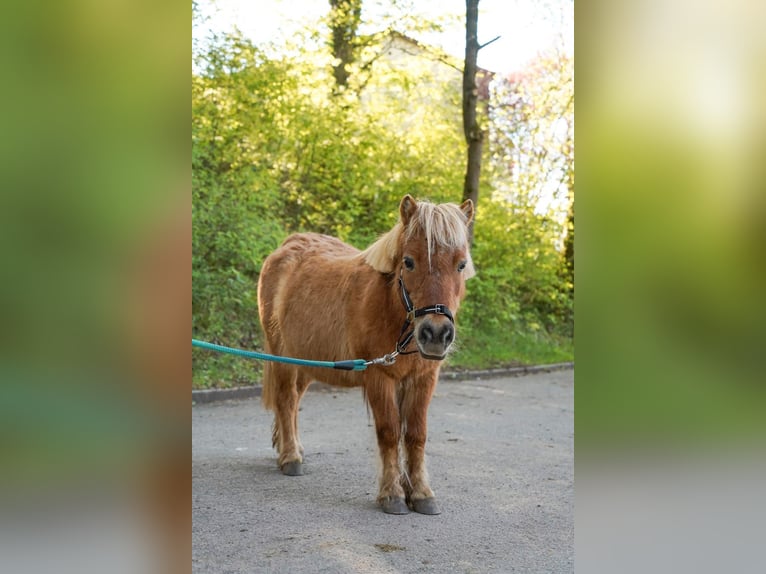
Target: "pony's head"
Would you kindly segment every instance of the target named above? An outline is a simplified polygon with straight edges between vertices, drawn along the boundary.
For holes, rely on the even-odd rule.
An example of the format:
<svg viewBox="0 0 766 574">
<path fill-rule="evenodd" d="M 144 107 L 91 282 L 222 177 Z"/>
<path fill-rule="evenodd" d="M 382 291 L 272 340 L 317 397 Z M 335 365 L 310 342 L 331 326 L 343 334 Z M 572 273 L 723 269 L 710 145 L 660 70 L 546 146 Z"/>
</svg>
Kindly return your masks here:
<svg viewBox="0 0 766 574">
<path fill-rule="evenodd" d="M 400 219 L 394 228 L 384 235 L 364 252 L 365 261 L 378 271 L 400 277 L 414 308 L 421 309 L 443 304 L 454 317 L 465 293 L 465 281 L 475 274 L 469 250 L 468 227 L 473 218 L 474 208 L 471 200 L 467 200 L 460 206 L 450 203 L 436 205 L 426 201 L 417 202 L 408 194 L 400 201 Z M 420 353 L 424 358 L 440 360 L 445 357 L 455 337 L 455 326 L 449 315 L 430 312 L 414 318 L 414 338 Z"/>
</svg>

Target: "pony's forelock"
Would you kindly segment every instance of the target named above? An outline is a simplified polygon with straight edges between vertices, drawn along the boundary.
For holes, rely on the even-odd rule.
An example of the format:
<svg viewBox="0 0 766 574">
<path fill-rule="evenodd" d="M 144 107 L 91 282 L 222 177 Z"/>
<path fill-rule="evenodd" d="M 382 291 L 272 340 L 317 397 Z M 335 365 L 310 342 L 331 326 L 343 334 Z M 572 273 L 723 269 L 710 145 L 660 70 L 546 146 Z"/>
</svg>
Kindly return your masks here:
<svg viewBox="0 0 766 574">
<path fill-rule="evenodd" d="M 406 227 L 400 221 L 388 232 L 383 235 L 362 253 L 365 261 L 379 272 L 393 273 L 401 253 L 398 253 L 402 238 L 406 241 L 412 239 L 417 233 L 422 232 L 426 239 L 429 267 L 431 267 L 431 257 L 437 245 L 452 248 L 468 247 L 467 218 L 459 206 L 450 203 L 437 205 L 426 201 L 418 201 L 416 210 Z M 466 278 L 472 277 L 475 273 L 469 253 L 465 272 Z"/>
<path fill-rule="evenodd" d="M 392 273 L 395 269 L 400 240 L 403 233 L 403 226 L 401 222 L 397 222 L 394 228 L 382 235 L 370 246 L 361 253 L 365 261 L 376 270 L 383 273 Z"/>
<path fill-rule="evenodd" d="M 468 238 L 466 217 L 457 205 L 448 203 L 438 205 L 423 201 L 418 203 L 416 211 L 406 230 L 405 240 L 409 240 L 421 229 L 426 238 L 429 269 L 431 268 L 431 257 L 435 250 L 436 245 L 457 248 L 468 245 Z"/>
</svg>

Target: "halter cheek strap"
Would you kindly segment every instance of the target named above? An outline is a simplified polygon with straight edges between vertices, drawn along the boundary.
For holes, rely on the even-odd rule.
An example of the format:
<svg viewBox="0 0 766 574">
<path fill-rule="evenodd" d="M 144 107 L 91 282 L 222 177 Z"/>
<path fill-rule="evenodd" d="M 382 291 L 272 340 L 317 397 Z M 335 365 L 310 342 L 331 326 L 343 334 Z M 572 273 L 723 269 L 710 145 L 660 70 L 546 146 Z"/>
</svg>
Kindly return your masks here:
<svg viewBox="0 0 766 574">
<path fill-rule="evenodd" d="M 410 354 L 417 351 L 404 351 L 414 337 L 414 327 L 410 329 L 415 319 L 424 315 L 431 314 L 437 314 L 446 316 L 454 325 L 454 319 L 452 314 L 447 306 L 440 304 L 436 304 L 416 309 L 404 284 L 402 273 L 401 271 L 398 279 L 400 290 L 401 298 L 407 314 L 396 345 L 396 350 L 397 354 Z"/>
</svg>

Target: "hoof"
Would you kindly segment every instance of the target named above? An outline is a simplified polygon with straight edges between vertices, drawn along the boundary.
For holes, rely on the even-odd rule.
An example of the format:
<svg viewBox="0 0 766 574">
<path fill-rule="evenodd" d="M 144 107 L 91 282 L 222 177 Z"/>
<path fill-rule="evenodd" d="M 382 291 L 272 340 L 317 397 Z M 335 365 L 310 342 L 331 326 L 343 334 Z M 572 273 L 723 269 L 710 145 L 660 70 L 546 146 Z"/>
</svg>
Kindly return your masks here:
<svg viewBox="0 0 766 574">
<path fill-rule="evenodd" d="M 282 465 L 281 470 L 284 475 L 291 476 L 299 476 L 303 475 L 302 463 L 299 461 L 290 461 Z"/>
<path fill-rule="evenodd" d="M 380 502 L 384 513 L 399 515 L 408 514 L 409 510 L 405 501 L 404 498 L 386 497 Z"/>
<path fill-rule="evenodd" d="M 421 514 L 430 515 L 437 515 L 441 513 L 439 506 L 437 503 L 435 498 L 431 497 L 422 499 L 412 500 L 412 509 L 416 512 Z"/>
</svg>

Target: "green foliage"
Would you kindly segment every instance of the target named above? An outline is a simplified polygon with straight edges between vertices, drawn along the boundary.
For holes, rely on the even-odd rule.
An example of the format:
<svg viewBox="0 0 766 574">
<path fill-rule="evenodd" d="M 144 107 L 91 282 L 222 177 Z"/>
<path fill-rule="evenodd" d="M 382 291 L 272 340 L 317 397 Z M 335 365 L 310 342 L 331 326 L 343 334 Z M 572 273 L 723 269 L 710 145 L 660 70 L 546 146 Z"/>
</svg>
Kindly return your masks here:
<svg viewBox="0 0 766 574">
<path fill-rule="evenodd" d="M 268 56 L 237 34 L 213 40 L 197 58 L 192 82 L 193 114 L 193 335 L 200 339 L 249 348 L 263 348 L 256 303 L 257 278 L 264 258 L 291 232 L 312 231 L 330 234 L 363 248 L 396 222 L 398 201 L 407 193 L 437 201 L 459 201 L 464 175 L 464 145 L 459 118 L 460 73 L 430 58 L 408 58 L 406 66 L 377 57 L 365 46 L 364 61 L 374 61 L 362 77 L 358 68 L 351 66 L 353 89 L 340 94 L 333 90 L 333 71 L 326 54 L 308 51 L 279 59 Z M 492 199 L 488 188 L 479 207 L 474 256 L 480 274 L 469 282 L 469 295 L 460 319 L 463 350 L 452 359 L 467 365 L 571 359 L 565 338 L 564 317 L 571 303 L 561 284 L 561 255 L 554 245 L 559 229 L 550 218 L 539 216 L 530 208 Z M 194 383 L 198 386 L 223 386 L 258 381 L 261 364 L 194 349 L 193 354 Z"/>
<path fill-rule="evenodd" d="M 261 262 L 284 238 L 285 232 L 276 214 L 281 203 L 277 182 L 269 169 L 263 169 L 269 157 L 263 151 L 274 146 L 264 134 L 274 126 L 277 108 L 262 105 L 262 98 L 268 94 L 270 100 L 279 102 L 279 92 L 285 89 L 285 82 L 275 82 L 282 71 L 278 64 L 263 59 L 250 45 L 233 38 L 228 44 L 213 47 L 207 56 L 205 75 L 192 76 L 193 118 L 192 124 L 193 208 L 192 214 L 193 240 L 192 278 L 193 331 L 194 337 L 252 348 L 261 345 L 256 299 L 256 286 Z M 220 379 L 239 381 L 253 380 L 252 364 L 195 350 L 193 364 L 195 379 L 218 384 Z"/>
<path fill-rule="evenodd" d="M 533 333 L 542 332 L 562 335 L 571 334 L 571 314 L 573 302 L 561 273 L 561 255 L 555 247 L 554 241 L 560 227 L 551 219 L 535 214 L 530 208 L 523 208 L 495 199 L 480 199 L 472 254 L 478 273 L 468 284 L 469 295 L 465 304 L 472 331 L 505 329 L 518 333 L 524 332 Z"/>
</svg>

